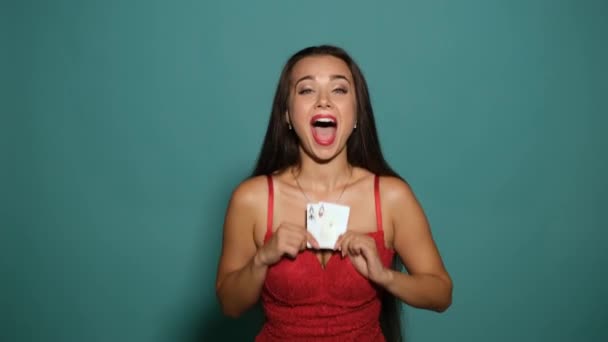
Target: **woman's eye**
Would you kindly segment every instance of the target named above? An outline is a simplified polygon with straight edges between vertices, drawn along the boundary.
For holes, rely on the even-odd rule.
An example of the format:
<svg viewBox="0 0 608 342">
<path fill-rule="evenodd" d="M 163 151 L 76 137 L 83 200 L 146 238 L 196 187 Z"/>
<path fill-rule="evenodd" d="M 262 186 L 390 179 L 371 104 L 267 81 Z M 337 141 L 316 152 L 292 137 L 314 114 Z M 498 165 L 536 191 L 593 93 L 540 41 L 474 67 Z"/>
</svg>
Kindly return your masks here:
<svg viewBox="0 0 608 342">
<path fill-rule="evenodd" d="M 312 91 L 312 89 L 306 88 L 304 89 L 299 90 L 298 94 L 302 95 L 311 93 Z"/>
<path fill-rule="evenodd" d="M 341 94 L 346 94 L 348 92 L 347 89 L 343 88 L 338 88 L 334 89 L 334 92 Z"/>
</svg>

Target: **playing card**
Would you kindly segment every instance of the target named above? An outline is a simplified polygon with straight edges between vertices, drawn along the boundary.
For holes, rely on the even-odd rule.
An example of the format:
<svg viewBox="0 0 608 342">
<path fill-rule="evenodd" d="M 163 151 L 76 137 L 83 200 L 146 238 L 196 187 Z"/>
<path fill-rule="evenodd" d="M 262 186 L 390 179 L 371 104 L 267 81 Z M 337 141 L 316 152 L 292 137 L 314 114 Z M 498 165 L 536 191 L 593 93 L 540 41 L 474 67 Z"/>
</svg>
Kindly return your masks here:
<svg viewBox="0 0 608 342">
<path fill-rule="evenodd" d="M 339 236 L 348 230 L 347 229 L 350 207 L 326 202 L 319 202 L 318 204 L 312 207 L 316 214 L 314 221 L 314 225 L 312 228 L 311 233 L 317 240 L 321 249 L 334 249 L 335 244 Z"/>
<path fill-rule="evenodd" d="M 309 232 L 316 238 L 317 238 L 320 232 L 319 225 L 318 208 L 318 204 L 312 203 L 308 203 L 306 211 L 306 227 Z M 307 243 L 307 247 L 310 248 L 312 247 L 308 241 Z"/>
</svg>

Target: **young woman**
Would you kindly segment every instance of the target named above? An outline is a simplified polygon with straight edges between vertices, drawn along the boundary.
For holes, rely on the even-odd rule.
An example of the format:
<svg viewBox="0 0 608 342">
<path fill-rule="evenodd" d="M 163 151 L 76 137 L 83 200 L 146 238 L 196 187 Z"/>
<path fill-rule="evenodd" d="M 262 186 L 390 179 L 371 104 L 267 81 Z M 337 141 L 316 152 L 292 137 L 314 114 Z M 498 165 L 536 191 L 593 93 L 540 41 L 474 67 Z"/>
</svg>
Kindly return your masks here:
<svg viewBox="0 0 608 342">
<path fill-rule="evenodd" d="M 410 187 L 388 165 L 382 156 L 366 82 L 358 66 L 344 50 L 331 46 L 317 46 L 299 51 L 288 60 L 280 77 L 263 146 L 253 175 L 238 186 L 233 192 L 225 218 L 223 247 L 217 275 L 217 293 L 224 313 L 235 318 L 261 299 L 267 319 L 256 341 L 314 340 L 319 341 L 395 341 L 401 339 L 398 303 L 403 302 L 411 306 L 442 312 L 451 305 L 452 284 L 433 239 L 426 217 Z M 307 204 L 323 201 L 350 207 L 347 231 L 338 238 L 333 248 L 319 249 L 318 240 L 306 229 Z M 398 259 L 404 263 L 407 274 L 396 267 Z"/>
</svg>

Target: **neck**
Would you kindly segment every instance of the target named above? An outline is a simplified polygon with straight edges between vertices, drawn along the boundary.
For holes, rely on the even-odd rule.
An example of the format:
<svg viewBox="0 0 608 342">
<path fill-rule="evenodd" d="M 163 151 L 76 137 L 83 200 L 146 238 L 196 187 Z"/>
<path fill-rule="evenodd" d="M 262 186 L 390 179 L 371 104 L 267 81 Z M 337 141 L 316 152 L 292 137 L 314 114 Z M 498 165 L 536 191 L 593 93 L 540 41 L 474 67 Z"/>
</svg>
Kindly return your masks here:
<svg viewBox="0 0 608 342">
<path fill-rule="evenodd" d="M 294 175 L 302 186 L 313 193 L 320 194 L 326 194 L 345 187 L 351 180 L 352 168 L 348 163 L 345 150 L 329 162 L 324 163 L 320 163 L 314 160 L 304 153 L 301 152 L 300 167 L 294 170 Z"/>
</svg>

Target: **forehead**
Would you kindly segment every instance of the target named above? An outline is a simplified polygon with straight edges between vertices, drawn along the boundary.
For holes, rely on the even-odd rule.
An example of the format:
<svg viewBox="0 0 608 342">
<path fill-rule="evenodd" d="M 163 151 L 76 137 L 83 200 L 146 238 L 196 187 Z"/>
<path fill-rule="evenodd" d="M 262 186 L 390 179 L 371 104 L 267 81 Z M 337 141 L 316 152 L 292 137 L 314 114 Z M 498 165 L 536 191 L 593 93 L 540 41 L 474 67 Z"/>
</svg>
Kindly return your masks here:
<svg viewBox="0 0 608 342">
<path fill-rule="evenodd" d="M 323 78 L 328 79 L 334 75 L 342 75 L 352 82 L 352 75 L 350 69 L 344 61 L 334 56 L 309 56 L 311 57 L 306 57 L 297 62 L 294 66 L 291 73 L 291 80 L 294 81 L 306 76 L 310 76 L 316 79 L 322 80 Z"/>
</svg>

